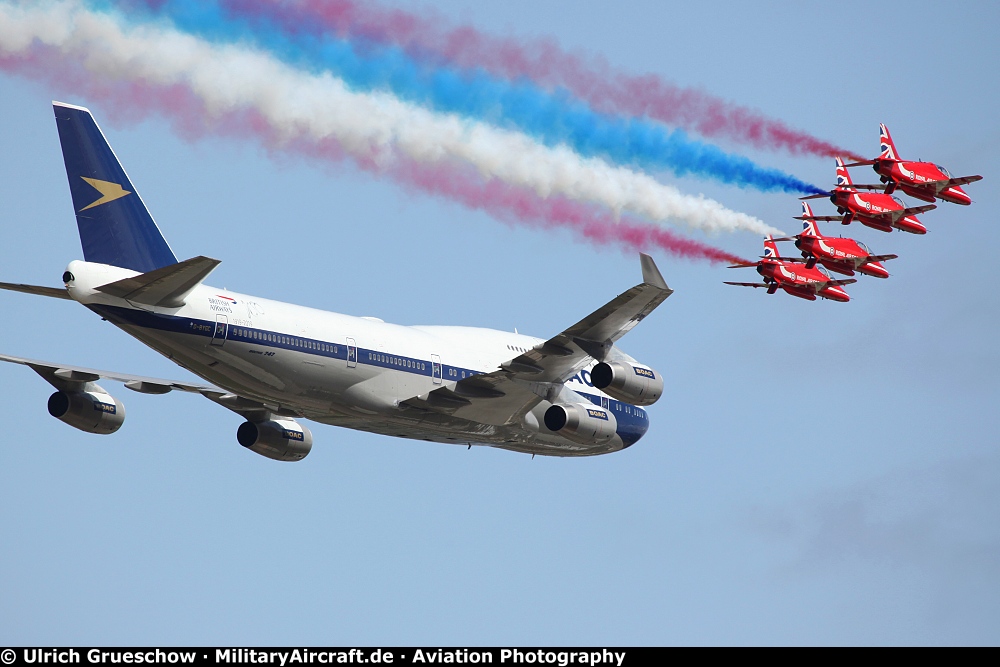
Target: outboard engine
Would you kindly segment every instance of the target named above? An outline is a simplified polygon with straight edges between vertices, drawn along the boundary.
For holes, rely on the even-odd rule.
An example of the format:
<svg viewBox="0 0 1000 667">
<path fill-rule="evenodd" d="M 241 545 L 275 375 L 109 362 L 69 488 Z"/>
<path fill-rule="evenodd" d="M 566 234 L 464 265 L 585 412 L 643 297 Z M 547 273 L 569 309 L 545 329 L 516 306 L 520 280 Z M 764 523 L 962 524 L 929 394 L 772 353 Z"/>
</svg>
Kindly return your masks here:
<svg viewBox="0 0 1000 667">
<path fill-rule="evenodd" d="M 311 450 L 313 439 L 310 430 L 293 419 L 281 418 L 255 423 L 248 421 L 242 424 L 237 431 L 237 439 L 239 444 L 256 453 L 271 459 L 282 461 L 298 461 L 306 457 Z"/>
<path fill-rule="evenodd" d="M 639 406 L 648 406 L 654 404 L 662 395 L 664 383 L 662 377 L 649 368 L 621 362 L 600 362 L 591 371 L 591 380 L 595 387 L 616 399 Z"/>
<path fill-rule="evenodd" d="M 557 433 L 561 436 L 584 445 L 604 444 L 610 440 L 616 435 L 617 427 L 617 421 L 614 415 L 610 410 L 591 404 L 568 403 L 570 404 L 555 404 L 548 408 L 544 415 L 544 425 L 551 431 Z"/>
<path fill-rule="evenodd" d="M 125 417 L 124 405 L 108 393 L 98 390 L 82 391 L 58 391 L 51 395 L 47 405 L 49 414 L 73 427 L 86 432 L 98 434 L 110 434 L 116 432 L 123 424 Z"/>
</svg>

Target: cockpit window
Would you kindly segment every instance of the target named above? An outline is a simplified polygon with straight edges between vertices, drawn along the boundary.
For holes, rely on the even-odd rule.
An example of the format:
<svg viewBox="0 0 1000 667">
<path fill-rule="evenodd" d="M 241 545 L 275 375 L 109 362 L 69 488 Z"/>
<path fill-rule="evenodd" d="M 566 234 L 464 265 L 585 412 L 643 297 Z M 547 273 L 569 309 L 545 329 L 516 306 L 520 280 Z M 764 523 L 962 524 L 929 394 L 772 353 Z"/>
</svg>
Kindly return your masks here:
<svg viewBox="0 0 1000 667">
<path fill-rule="evenodd" d="M 905 206 L 902 200 L 897 197 L 893 196 L 892 195 L 892 199 L 903 208 L 905 208 Z"/>
<path fill-rule="evenodd" d="M 935 165 L 939 171 L 949 178 L 951 178 L 951 175 L 949 171 L 944 167 L 940 165 Z"/>
<path fill-rule="evenodd" d="M 827 278 L 831 278 L 831 276 L 827 269 L 822 266 L 818 265 L 816 267 L 819 271 L 821 273 Z"/>
<path fill-rule="evenodd" d="M 857 245 L 864 251 L 870 255 L 872 254 L 870 250 L 866 245 L 866 244 L 860 241 L 857 241 Z"/>
</svg>

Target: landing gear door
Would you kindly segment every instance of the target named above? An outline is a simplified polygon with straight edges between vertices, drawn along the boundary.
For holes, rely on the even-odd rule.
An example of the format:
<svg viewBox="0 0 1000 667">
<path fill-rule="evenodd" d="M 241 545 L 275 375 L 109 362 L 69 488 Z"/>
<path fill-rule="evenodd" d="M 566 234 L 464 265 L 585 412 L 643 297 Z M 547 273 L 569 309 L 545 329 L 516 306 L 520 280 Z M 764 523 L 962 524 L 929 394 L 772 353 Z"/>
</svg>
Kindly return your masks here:
<svg viewBox="0 0 1000 667">
<path fill-rule="evenodd" d="M 358 351 L 355 339 L 348 337 L 347 339 L 347 368 L 355 368 L 357 365 L 358 355 Z"/>
<path fill-rule="evenodd" d="M 228 334 L 228 319 L 226 315 L 217 314 L 217 320 L 213 334 L 211 345 L 218 346 L 223 346 Z"/>
<path fill-rule="evenodd" d="M 432 362 L 432 378 L 433 384 L 442 384 L 442 365 L 440 356 L 432 354 L 431 356 Z"/>
</svg>

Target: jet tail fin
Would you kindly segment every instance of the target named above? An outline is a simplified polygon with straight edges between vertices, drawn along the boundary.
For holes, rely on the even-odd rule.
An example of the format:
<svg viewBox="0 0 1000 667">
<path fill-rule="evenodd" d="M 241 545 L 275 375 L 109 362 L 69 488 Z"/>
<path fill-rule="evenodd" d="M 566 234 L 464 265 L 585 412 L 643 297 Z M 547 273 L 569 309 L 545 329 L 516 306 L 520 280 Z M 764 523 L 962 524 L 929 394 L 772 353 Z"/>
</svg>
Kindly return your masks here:
<svg viewBox="0 0 1000 667">
<path fill-rule="evenodd" d="M 842 158 L 838 157 L 836 159 L 837 168 L 836 171 L 836 179 L 837 187 L 844 188 L 851 188 L 853 185 L 851 177 L 847 168 Z"/>
<path fill-rule="evenodd" d="M 899 160 L 894 143 L 887 127 L 885 124 L 880 124 L 880 154 L 877 159 L 895 160 Z"/>
<path fill-rule="evenodd" d="M 816 218 L 814 215 L 810 205 L 806 202 L 802 202 L 802 215 L 799 219 L 803 220 L 803 231 L 800 236 L 809 236 L 817 238 L 822 238 L 822 234 L 820 232 L 816 223 Z"/>
<path fill-rule="evenodd" d="M 203 256 L 199 256 L 188 260 L 104 285 L 96 288 L 98 291 L 133 302 L 152 306 L 177 307 L 183 306 L 185 297 L 211 273 L 222 262 Z"/>
<path fill-rule="evenodd" d="M 85 260 L 129 269 L 143 273 L 177 263 L 177 259 L 166 242 L 107 141 L 88 109 L 53 101 L 53 107 Z"/>
<path fill-rule="evenodd" d="M 769 234 L 764 241 L 764 257 L 773 258 L 779 258 L 780 256 L 777 246 L 772 235 Z"/>
</svg>

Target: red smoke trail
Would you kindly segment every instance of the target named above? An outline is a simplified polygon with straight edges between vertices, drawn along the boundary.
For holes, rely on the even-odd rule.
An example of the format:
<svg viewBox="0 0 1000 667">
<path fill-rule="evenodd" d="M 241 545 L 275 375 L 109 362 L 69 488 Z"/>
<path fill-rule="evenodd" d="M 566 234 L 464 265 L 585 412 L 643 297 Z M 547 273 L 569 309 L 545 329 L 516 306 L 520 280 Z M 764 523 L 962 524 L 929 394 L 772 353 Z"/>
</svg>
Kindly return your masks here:
<svg viewBox="0 0 1000 667">
<path fill-rule="evenodd" d="M 523 40 L 490 36 L 470 26 L 448 27 L 448 19 L 433 11 L 422 17 L 403 10 L 381 8 L 348 0 L 221 0 L 221 5 L 237 16 L 270 19 L 290 33 L 314 34 L 325 28 L 343 38 L 359 38 L 376 43 L 399 46 L 413 58 L 439 65 L 450 65 L 469 70 L 481 70 L 509 80 L 527 78 L 542 86 L 551 88 L 564 87 L 599 112 L 651 118 L 713 138 L 719 137 L 758 148 L 824 156 L 845 156 L 858 161 L 866 158 L 758 113 L 696 89 L 678 87 L 655 75 L 634 76 L 618 71 L 601 58 L 567 53 L 552 39 Z M 155 6 L 158 0 L 133 0 Z"/>
<path fill-rule="evenodd" d="M 392 173 L 395 178 L 422 191 L 439 195 L 460 202 L 471 208 L 484 211 L 494 217 L 519 224 L 529 221 L 545 227 L 562 227 L 572 229 L 599 247 L 614 244 L 625 250 L 648 250 L 656 248 L 680 257 L 706 260 L 713 263 L 740 263 L 746 260 L 717 248 L 682 237 L 657 227 L 626 219 L 617 222 L 609 216 L 595 212 L 587 206 L 561 198 L 540 199 L 528 190 L 510 186 L 497 180 L 483 181 L 473 172 L 445 167 L 430 167 L 410 162 L 393 167 Z"/>
<path fill-rule="evenodd" d="M 429 166 L 398 158 L 388 167 L 347 155 L 333 139 L 317 142 L 304 139 L 281 141 L 272 127 L 252 109 L 213 118 L 207 113 L 201 100 L 183 85 L 159 86 L 141 81 L 104 80 L 77 63 L 69 61 L 54 50 L 36 46 L 22 56 L 0 56 L 0 69 L 35 80 L 48 80 L 60 90 L 101 101 L 100 113 L 116 123 L 133 123 L 159 114 L 169 120 L 178 134 L 190 142 L 209 135 L 241 138 L 254 137 L 273 156 L 279 159 L 292 153 L 320 160 L 326 164 L 340 164 L 349 159 L 360 168 L 377 176 L 387 176 L 400 183 L 422 192 L 445 197 L 508 222 L 545 228 L 564 227 L 599 246 L 615 245 L 624 250 L 650 250 L 656 248 L 678 257 L 706 260 L 713 263 L 736 263 L 746 261 L 722 250 L 685 238 L 653 225 L 627 219 L 620 222 L 587 206 L 561 198 L 541 199 L 530 190 L 511 186 L 496 180 L 484 181 L 475 172 L 448 165 Z"/>
</svg>

